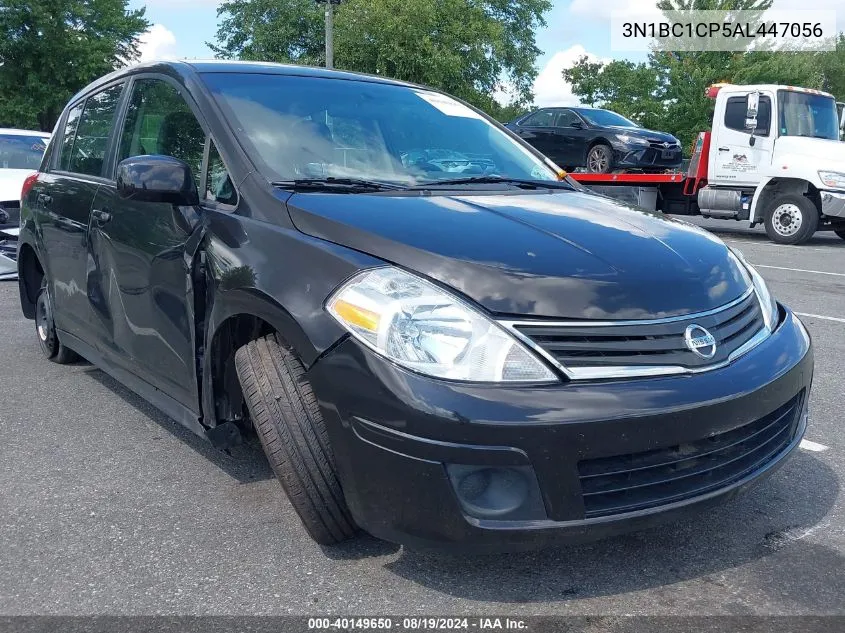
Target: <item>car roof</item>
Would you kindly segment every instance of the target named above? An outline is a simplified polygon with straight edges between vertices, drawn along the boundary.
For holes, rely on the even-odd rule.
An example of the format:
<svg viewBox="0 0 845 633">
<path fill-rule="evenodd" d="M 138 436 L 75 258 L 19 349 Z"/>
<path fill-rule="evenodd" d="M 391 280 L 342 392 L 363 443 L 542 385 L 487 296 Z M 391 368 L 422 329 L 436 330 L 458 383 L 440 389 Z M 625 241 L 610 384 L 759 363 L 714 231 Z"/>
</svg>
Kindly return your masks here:
<svg viewBox="0 0 845 633">
<path fill-rule="evenodd" d="M 117 70 L 96 80 L 74 95 L 69 103 L 118 79 L 135 74 L 155 72 L 181 78 L 191 75 L 209 73 L 236 73 L 271 74 L 374 82 L 393 85 L 433 90 L 423 86 L 375 75 L 300 65 L 234 60 L 192 60 L 159 60 L 140 63 Z"/>
<path fill-rule="evenodd" d="M 0 135 L 9 135 L 32 136 L 39 136 L 44 138 L 48 138 L 52 135 L 48 132 L 46 132 L 31 130 L 27 130 L 11 128 L 0 128 Z"/>
</svg>

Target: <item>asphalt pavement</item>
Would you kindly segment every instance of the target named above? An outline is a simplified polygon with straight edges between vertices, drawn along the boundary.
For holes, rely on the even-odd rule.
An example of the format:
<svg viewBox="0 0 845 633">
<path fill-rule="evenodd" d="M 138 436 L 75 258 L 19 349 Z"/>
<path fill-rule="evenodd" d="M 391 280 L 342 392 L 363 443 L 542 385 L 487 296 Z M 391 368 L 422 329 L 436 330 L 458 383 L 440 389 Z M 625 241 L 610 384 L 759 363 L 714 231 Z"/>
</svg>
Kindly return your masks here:
<svg viewBox="0 0 845 633">
<path fill-rule="evenodd" d="M 309 540 L 255 443 L 225 453 L 213 449 L 91 365 L 58 366 L 41 358 L 32 324 L 20 315 L 15 282 L 0 282 L 0 560 L 0 615 L 39 614 L 396 614 L 576 614 L 597 615 L 652 614 L 845 614 L 845 511 L 840 488 L 845 469 L 843 381 L 845 374 L 845 240 L 821 233 L 804 247 L 775 246 L 760 232 L 735 223 L 699 221 L 744 252 L 766 278 L 777 298 L 800 313 L 815 341 L 816 367 L 807 442 L 776 475 L 733 502 L 681 522 L 588 545 L 501 556 L 460 556 L 415 552 L 365 537 L 334 549 L 323 549 Z"/>
</svg>

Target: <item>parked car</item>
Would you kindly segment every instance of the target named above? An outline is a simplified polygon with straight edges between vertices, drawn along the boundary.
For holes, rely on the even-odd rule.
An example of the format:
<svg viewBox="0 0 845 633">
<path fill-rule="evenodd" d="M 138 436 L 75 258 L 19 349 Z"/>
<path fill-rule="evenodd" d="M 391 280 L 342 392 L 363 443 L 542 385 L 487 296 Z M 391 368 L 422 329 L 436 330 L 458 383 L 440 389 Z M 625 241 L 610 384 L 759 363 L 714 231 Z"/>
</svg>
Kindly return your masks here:
<svg viewBox="0 0 845 633">
<path fill-rule="evenodd" d="M 683 160 L 683 153 L 678 139 L 667 133 L 645 129 L 615 112 L 599 108 L 573 107 L 569 108 L 543 108 L 522 116 L 506 126 L 569 172 L 582 167 L 593 173 L 606 173 L 619 169 L 662 171 L 679 168 Z"/>
<path fill-rule="evenodd" d="M 0 128 L 0 279 L 14 279 L 17 274 L 16 258 L 21 189 L 25 178 L 38 169 L 49 139 L 49 134 L 37 131 Z"/>
<path fill-rule="evenodd" d="M 479 111 L 440 92 L 379 77 L 278 64 L 197 62 L 148 63 L 112 73 L 82 90 L 64 109 L 42 170 L 24 185 L 19 259 L 21 305 L 47 358 L 61 364 L 82 356 L 218 447 L 232 446 L 254 427 L 272 466 L 309 534 L 320 544 L 335 544 L 363 529 L 381 538 L 409 545 L 504 551 L 597 537 L 648 525 L 729 499 L 783 464 L 804 433 L 813 367 L 811 340 L 797 316 L 774 300 L 758 272 L 721 241 L 703 230 L 584 192 L 558 175 L 548 160 Z M 458 155 L 475 158 L 474 176 L 442 164 Z M 401 160 L 414 152 L 433 160 Z"/>
</svg>

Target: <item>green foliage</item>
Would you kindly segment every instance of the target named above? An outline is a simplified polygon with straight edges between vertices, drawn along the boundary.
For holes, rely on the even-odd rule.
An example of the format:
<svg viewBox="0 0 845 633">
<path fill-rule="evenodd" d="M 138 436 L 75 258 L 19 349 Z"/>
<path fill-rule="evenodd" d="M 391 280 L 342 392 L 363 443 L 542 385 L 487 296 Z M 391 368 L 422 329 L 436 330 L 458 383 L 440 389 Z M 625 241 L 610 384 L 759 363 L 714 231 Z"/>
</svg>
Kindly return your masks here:
<svg viewBox="0 0 845 633">
<path fill-rule="evenodd" d="M 536 75 L 534 63 L 540 52 L 533 37 L 536 28 L 544 24 L 543 15 L 551 6 L 550 0 L 348 0 L 336 8 L 334 24 L 334 63 L 337 68 L 382 75 L 440 88 L 483 108 L 496 109 L 492 95 L 503 81 L 507 82 L 518 106 L 531 101 L 531 85 Z M 218 15 L 221 19 L 215 44 L 209 44 L 219 57 L 321 65 L 324 61 L 323 9 L 310 0 L 230 0 L 219 6 Z"/>
<path fill-rule="evenodd" d="M 0 125 L 50 131 L 69 98 L 94 79 L 138 56 L 138 36 L 150 26 L 143 9 L 127 10 L 128 0 L 2 0 L 0 10 Z"/>
<path fill-rule="evenodd" d="M 574 94 L 586 104 L 612 109 L 651 128 L 669 131 L 677 136 L 688 151 L 698 132 L 710 128 L 714 102 L 705 96 L 705 88 L 713 83 L 726 82 L 741 84 L 776 83 L 828 90 L 840 100 L 845 100 L 845 34 L 837 37 L 836 50 L 829 52 L 676 52 L 654 51 L 645 63 L 635 64 L 627 61 L 595 62 L 583 57 L 563 72 L 563 79 L 572 84 Z M 771 6 L 771 0 L 662 0 L 657 6 L 664 11 L 711 10 L 765 10 Z"/>
</svg>

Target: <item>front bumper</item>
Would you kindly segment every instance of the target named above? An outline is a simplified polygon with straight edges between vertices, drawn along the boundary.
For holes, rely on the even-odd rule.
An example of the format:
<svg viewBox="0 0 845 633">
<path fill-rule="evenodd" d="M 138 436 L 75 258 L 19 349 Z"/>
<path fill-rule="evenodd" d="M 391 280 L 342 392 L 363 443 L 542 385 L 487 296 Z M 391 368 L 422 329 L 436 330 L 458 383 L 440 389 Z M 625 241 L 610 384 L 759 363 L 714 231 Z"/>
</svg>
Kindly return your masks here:
<svg viewBox="0 0 845 633">
<path fill-rule="evenodd" d="M 695 375 L 540 386 L 494 387 L 448 383 L 408 372 L 383 359 L 348 337 L 308 370 L 326 422 L 346 500 L 358 525 L 377 537 L 407 545 L 477 551 L 509 551 L 590 540 L 651 525 L 696 508 L 704 507 L 729 499 L 778 467 L 799 443 L 806 423 L 806 407 L 814 369 L 810 338 L 796 316 L 787 311 L 778 329 L 762 344 L 727 367 Z M 652 460 L 670 450 L 680 461 L 685 451 L 717 438 L 727 438 L 781 410 L 791 402 L 801 403 L 770 458 L 703 492 L 673 500 L 669 490 L 664 503 L 602 516 L 584 493 L 585 472 L 609 460 Z M 536 486 L 540 515 L 527 518 L 479 518 L 458 498 L 455 470 L 469 467 L 512 469 L 528 474 L 529 486 Z"/>
<path fill-rule="evenodd" d="M 840 218 L 845 219 L 845 192 L 821 191 L 821 196 L 822 206 L 821 211 L 824 216 Z"/>
<path fill-rule="evenodd" d="M 666 151 L 659 149 L 637 145 L 633 146 L 617 143 L 614 147 L 614 166 L 619 168 L 638 169 L 669 169 L 681 167 L 683 159 L 683 151 L 679 148 L 672 148 Z"/>
</svg>

